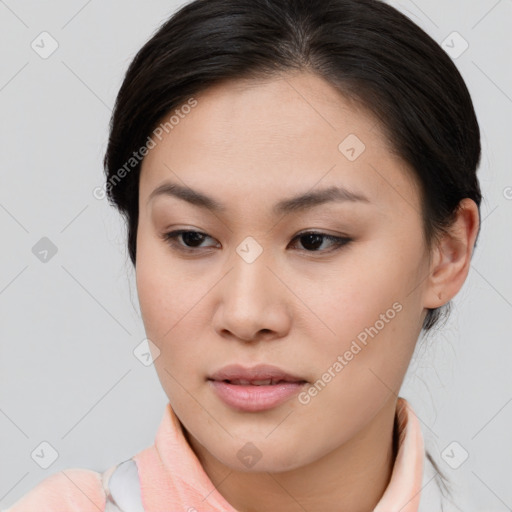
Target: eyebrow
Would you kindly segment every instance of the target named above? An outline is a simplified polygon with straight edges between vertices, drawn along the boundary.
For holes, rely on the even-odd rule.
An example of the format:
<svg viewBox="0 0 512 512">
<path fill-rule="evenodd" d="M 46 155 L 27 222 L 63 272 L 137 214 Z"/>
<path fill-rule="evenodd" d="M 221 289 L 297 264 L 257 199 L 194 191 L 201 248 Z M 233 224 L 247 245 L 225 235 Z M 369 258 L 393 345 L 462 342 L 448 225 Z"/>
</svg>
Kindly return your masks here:
<svg viewBox="0 0 512 512">
<path fill-rule="evenodd" d="M 272 210 L 275 215 L 285 215 L 293 212 L 304 211 L 323 204 L 331 202 L 355 202 L 370 203 L 369 199 L 363 195 L 349 190 L 343 187 L 331 186 L 331 187 L 308 192 L 280 201 L 273 206 Z M 166 182 L 156 188 L 149 194 L 147 205 L 157 196 L 171 196 L 185 201 L 198 207 L 222 213 L 227 211 L 226 206 L 219 202 L 217 200 L 187 186 L 183 186 L 176 183 Z"/>
</svg>

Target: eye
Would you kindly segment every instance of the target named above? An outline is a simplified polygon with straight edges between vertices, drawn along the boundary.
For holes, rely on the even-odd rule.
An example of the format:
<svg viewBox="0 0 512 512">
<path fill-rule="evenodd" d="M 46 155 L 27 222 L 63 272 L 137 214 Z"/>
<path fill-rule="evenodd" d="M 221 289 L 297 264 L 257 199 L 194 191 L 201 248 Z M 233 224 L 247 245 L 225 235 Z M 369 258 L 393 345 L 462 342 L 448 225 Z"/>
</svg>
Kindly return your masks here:
<svg viewBox="0 0 512 512">
<path fill-rule="evenodd" d="M 323 253 L 328 252 L 332 252 L 350 243 L 352 239 L 345 237 L 339 237 L 320 232 L 309 231 L 301 233 L 294 237 L 293 242 L 300 240 L 306 252 L 318 252 Z M 189 230 L 177 230 L 162 234 L 162 237 L 171 247 L 181 252 L 190 254 L 199 252 L 195 249 L 202 248 L 213 246 L 200 246 L 207 238 L 211 238 L 205 233 Z M 324 249 L 320 250 L 325 240 L 331 243 L 331 249 Z M 216 247 L 221 246 L 218 243 Z"/>
<path fill-rule="evenodd" d="M 178 230 L 165 233 L 161 237 L 170 244 L 169 245 L 179 251 L 186 253 L 191 253 L 198 252 L 193 249 L 199 247 L 202 242 L 207 238 L 211 238 L 206 234 L 201 232 L 189 230 Z M 178 242 L 180 238 L 185 244 L 184 246 Z"/>
<path fill-rule="evenodd" d="M 300 233 L 291 241 L 301 240 L 302 245 L 306 248 L 306 252 L 331 252 L 341 248 L 341 247 L 346 245 L 353 240 L 348 237 L 339 237 L 320 232 L 315 232 L 312 231 Z M 322 243 L 326 240 L 330 242 L 332 248 L 327 250 L 317 250 L 324 244 Z"/>
</svg>

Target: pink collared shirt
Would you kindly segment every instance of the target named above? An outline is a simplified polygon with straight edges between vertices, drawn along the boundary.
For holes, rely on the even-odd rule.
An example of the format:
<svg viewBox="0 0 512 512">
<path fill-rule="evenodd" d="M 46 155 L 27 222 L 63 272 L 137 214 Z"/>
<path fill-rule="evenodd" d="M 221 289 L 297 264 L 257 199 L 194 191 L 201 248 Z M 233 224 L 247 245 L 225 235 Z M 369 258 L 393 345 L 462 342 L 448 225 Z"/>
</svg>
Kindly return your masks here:
<svg viewBox="0 0 512 512">
<path fill-rule="evenodd" d="M 125 482 L 115 484 L 119 488 L 117 502 L 111 497 L 109 485 L 115 480 L 112 476 L 120 465 L 116 464 L 101 474 L 87 469 L 69 469 L 54 474 L 46 478 L 4 512 L 67 512 L 130 511 L 159 512 L 237 512 L 217 490 L 184 437 L 179 421 L 168 403 L 155 437 L 155 443 L 132 457 L 132 480 L 129 481 L 129 465 L 123 476 L 118 469 L 116 478 L 119 483 L 125 477 Z M 405 399 L 399 397 L 396 410 L 399 428 L 398 450 L 390 481 L 374 512 L 419 512 L 425 455 L 423 437 L 418 419 Z M 120 496 L 128 487 L 132 489 L 124 496 Z"/>
</svg>

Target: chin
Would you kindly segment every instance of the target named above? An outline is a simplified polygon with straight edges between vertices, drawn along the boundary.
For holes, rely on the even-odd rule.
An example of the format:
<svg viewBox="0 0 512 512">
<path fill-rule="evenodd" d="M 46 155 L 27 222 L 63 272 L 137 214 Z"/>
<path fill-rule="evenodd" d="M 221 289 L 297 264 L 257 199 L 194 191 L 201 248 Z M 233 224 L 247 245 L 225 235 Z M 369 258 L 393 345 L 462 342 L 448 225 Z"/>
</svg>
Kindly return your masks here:
<svg viewBox="0 0 512 512">
<path fill-rule="evenodd" d="M 313 461 L 305 460 L 309 457 L 302 451 L 299 455 L 299 450 L 297 446 L 289 446 L 287 447 L 279 446 L 275 443 L 266 443 L 264 447 L 260 444 L 249 441 L 238 443 L 234 446 L 226 447 L 226 449 L 219 453 L 219 447 L 205 447 L 210 451 L 211 455 L 218 459 L 220 462 L 234 471 L 239 471 L 251 473 L 258 473 L 262 472 L 277 473 L 291 471 L 306 465 Z"/>
</svg>

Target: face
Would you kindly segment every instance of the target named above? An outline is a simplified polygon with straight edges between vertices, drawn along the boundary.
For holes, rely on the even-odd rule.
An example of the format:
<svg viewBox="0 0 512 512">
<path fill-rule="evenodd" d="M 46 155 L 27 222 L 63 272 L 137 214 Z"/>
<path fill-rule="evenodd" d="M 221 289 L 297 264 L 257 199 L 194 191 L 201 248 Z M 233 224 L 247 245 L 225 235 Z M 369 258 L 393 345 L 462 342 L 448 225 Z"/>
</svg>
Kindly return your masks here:
<svg viewBox="0 0 512 512">
<path fill-rule="evenodd" d="M 136 263 L 136 279 L 141 312 L 147 336 L 154 345 L 155 366 L 165 392 L 191 443 L 228 467 L 248 471 L 252 469 L 245 454 L 262 458 L 253 467 L 259 471 L 284 471 L 307 465 L 350 443 L 374 421 L 380 411 L 394 403 L 415 346 L 425 314 L 423 281 L 428 273 L 428 257 L 423 237 L 419 189 L 409 169 L 388 149 L 383 134 L 370 114 L 357 108 L 320 77 L 303 73 L 262 81 L 223 83 L 196 96 L 194 104 L 143 159 L 140 181 Z M 153 192 L 163 184 L 182 186 L 188 194 L 178 193 Z M 240 365 L 233 373 L 221 373 L 228 365 Z M 306 194 L 312 197 L 291 201 Z"/>
</svg>

